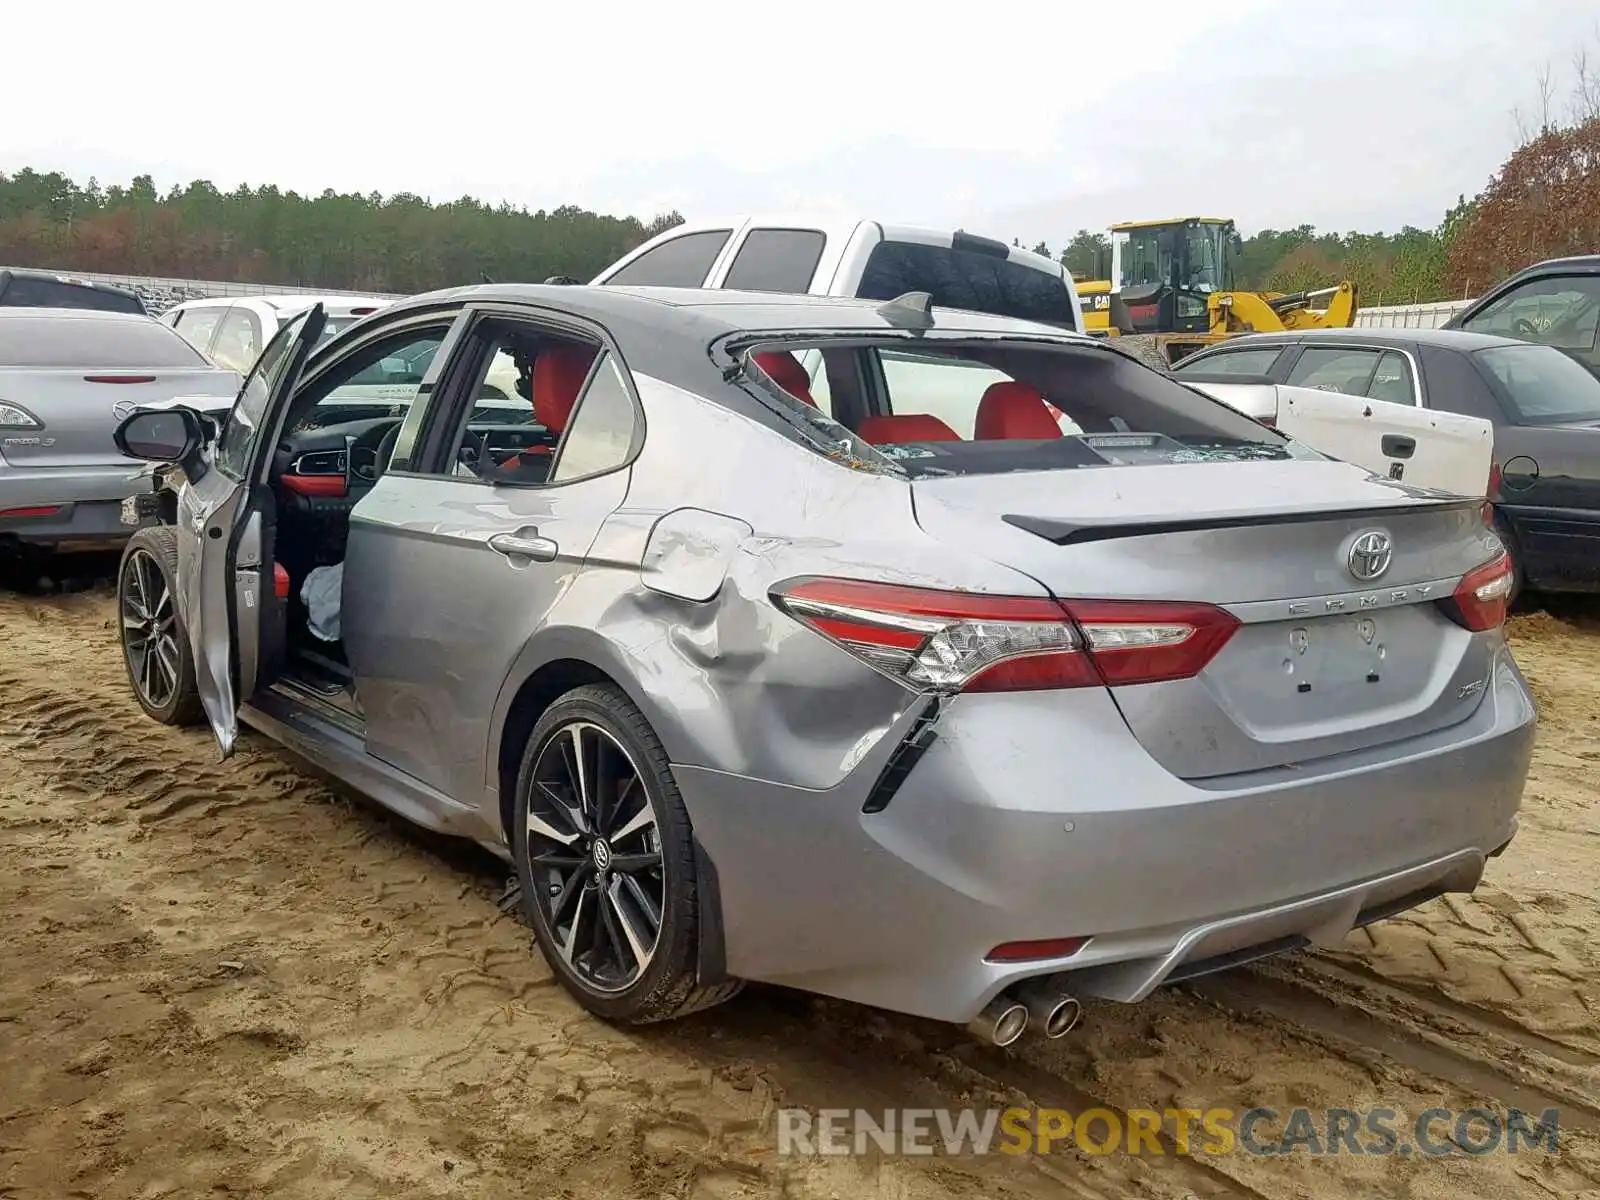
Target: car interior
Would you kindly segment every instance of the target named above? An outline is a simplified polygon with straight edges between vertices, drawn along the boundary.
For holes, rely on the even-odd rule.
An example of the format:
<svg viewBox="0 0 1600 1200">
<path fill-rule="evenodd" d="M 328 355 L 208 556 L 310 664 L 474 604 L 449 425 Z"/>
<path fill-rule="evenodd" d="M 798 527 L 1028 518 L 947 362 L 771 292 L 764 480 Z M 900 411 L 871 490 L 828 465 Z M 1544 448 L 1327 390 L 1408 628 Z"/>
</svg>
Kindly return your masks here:
<svg viewBox="0 0 1600 1200">
<path fill-rule="evenodd" d="M 263 667 L 359 717 L 337 621 L 313 612 L 307 601 L 336 613 L 351 512 L 389 467 L 407 414 L 446 331 L 440 328 L 407 335 L 400 346 L 390 341 L 335 368 L 338 376 L 315 379 L 293 401 L 271 468 L 272 513 L 262 513 L 272 527 L 273 605 L 263 632 Z M 459 480 L 519 485 L 544 483 L 562 434 L 598 354 L 598 346 L 532 332 L 525 327 L 496 328 L 491 321 L 469 346 L 463 372 L 475 381 L 475 403 L 450 434 L 449 471 Z"/>
<path fill-rule="evenodd" d="M 960 463 L 964 469 L 1021 470 L 1153 460 L 1179 461 L 1208 453 L 1239 457 L 1283 456 L 1270 432 L 1226 406 L 1173 384 L 1167 385 L 1139 367 L 1096 351 L 1068 354 L 1017 350 L 826 347 L 808 357 L 819 359 L 814 376 L 790 350 L 761 349 L 750 356 L 772 382 L 797 401 L 823 411 L 860 438 L 914 471 L 944 471 Z"/>
</svg>

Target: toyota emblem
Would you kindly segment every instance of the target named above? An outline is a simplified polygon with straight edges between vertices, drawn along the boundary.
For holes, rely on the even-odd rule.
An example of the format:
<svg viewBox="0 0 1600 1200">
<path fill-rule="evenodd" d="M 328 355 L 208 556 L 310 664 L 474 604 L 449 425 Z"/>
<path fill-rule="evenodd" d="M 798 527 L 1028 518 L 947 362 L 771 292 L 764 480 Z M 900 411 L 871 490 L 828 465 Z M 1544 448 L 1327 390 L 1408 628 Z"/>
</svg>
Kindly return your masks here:
<svg viewBox="0 0 1600 1200">
<path fill-rule="evenodd" d="M 134 401 L 123 400 L 115 403 L 112 408 L 112 414 L 117 420 L 122 421 L 132 416 L 137 410 L 138 406 Z"/>
<path fill-rule="evenodd" d="M 1351 545 L 1347 555 L 1347 568 L 1354 579 L 1363 582 L 1369 582 L 1378 579 L 1388 570 L 1392 560 L 1392 542 L 1388 534 L 1380 531 L 1368 531 L 1357 536 Z"/>
</svg>

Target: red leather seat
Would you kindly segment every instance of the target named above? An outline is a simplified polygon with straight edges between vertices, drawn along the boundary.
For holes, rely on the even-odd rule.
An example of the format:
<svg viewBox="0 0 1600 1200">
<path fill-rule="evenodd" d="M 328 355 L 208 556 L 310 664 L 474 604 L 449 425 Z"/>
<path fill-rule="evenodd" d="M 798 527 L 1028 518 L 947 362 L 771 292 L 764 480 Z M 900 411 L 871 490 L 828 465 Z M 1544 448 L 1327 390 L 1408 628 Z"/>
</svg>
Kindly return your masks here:
<svg viewBox="0 0 1600 1200">
<path fill-rule="evenodd" d="M 594 347 L 563 344 L 540 349 L 535 357 L 531 386 L 535 420 L 557 438 L 565 428 L 598 351 Z M 542 445 L 525 448 L 497 465 L 495 473 L 511 482 L 521 470 L 539 462 L 539 472 L 548 471 L 548 457 L 552 452 L 552 447 Z"/>
<path fill-rule="evenodd" d="M 862 421 L 857 434 L 871 445 L 899 444 L 942 441 L 961 441 L 959 435 L 942 420 L 929 414 L 871 415 Z"/>
<path fill-rule="evenodd" d="M 1016 381 L 1005 381 L 990 385 L 981 398 L 975 421 L 975 438 L 981 440 L 1012 439 L 1049 439 L 1062 437 L 1062 432 L 1039 390 L 1028 384 Z"/>
<path fill-rule="evenodd" d="M 757 353 L 752 356 L 754 362 L 786 392 L 812 407 L 818 407 L 809 390 L 809 378 L 803 366 L 789 351 L 769 351 Z"/>
<path fill-rule="evenodd" d="M 564 429 L 597 353 L 595 348 L 587 346 L 560 345 L 542 348 L 536 356 L 532 376 L 532 397 L 536 421 L 555 434 L 560 434 Z"/>
</svg>

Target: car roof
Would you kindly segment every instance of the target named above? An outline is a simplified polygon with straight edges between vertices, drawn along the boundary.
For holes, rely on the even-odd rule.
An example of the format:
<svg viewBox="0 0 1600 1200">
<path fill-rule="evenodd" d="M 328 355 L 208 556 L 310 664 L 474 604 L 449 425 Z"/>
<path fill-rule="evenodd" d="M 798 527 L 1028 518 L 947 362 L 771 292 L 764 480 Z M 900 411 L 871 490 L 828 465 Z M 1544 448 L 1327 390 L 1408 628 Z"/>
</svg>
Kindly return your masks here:
<svg viewBox="0 0 1600 1200">
<path fill-rule="evenodd" d="M 388 306 L 389 313 L 448 301 L 519 303 L 568 311 L 603 322 L 609 319 L 658 320 L 668 313 L 701 326 L 708 339 L 747 329 L 764 331 L 809 330 L 884 332 L 894 329 L 877 311 L 885 301 L 799 294 L 716 289 L 597 285 L 481 284 L 425 293 Z M 1089 343 L 1096 341 L 1067 328 L 990 314 L 934 306 L 935 331 L 996 335 L 1040 336 Z"/>
<path fill-rule="evenodd" d="M 30 306 L 0 306 L 0 320 L 48 319 L 159 324 L 155 319 L 145 314 L 124 311 L 70 307 Z"/>
<path fill-rule="evenodd" d="M 1205 347 L 1206 354 L 1225 347 L 1333 343 L 1346 341 L 1399 348 L 1410 345 L 1433 345 L 1466 353 L 1497 346 L 1529 344 L 1522 340 L 1498 335 L 1436 328 L 1407 328 L 1351 327 L 1332 329 L 1319 329 L 1240 335 L 1214 346 Z"/>
<path fill-rule="evenodd" d="M 1521 278 L 1525 276 L 1563 271 L 1600 272 L 1600 254 L 1570 256 L 1546 260 L 1525 267 L 1507 280 Z"/>
<path fill-rule="evenodd" d="M 339 308 L 377 306 L 386 306 L 394 301 L 397 297 L 339 294 L 310 294 L 294 293 L 274 294 L 257 294 L 226 296 L 195 297 L 172 306 L 169 310 L 201 305 L 222 305 L 248 301 L 257 301 L 265 303 L 274 308 L 309 307 L 315 303 L 322 303 L 325 308 Z"/>
</svg>

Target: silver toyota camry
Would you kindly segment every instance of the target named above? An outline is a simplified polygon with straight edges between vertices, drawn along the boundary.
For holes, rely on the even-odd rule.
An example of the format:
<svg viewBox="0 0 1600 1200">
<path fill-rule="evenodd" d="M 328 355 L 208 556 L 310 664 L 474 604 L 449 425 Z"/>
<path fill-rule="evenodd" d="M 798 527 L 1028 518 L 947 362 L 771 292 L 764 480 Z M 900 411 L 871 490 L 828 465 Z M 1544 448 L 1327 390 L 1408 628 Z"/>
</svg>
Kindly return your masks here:
<svg viewBox="0 0 1600 1200">
<path fill-rule="evenodd" d="M 885 302 L 664 289 L 483 285 L 395 303 L 316 350 L 324 314 L 313 306 L 267 346 L 229 412 L 141 411 L 117 430 L 124 454 L 169 465 L 128 519 L 160 519 L 128 543 L 119 593 L 128 674 L 143 709 L 164 723 L 209 722 L 226 754 L 241 720 L 426 828 L 479 841 L 514 864 L 525 914 L 554 973 L 589 1011 L 624 1023 L 673 1018 L 762 980 L 970 1026 L 993 1041 L 1069 1030 L 1086 995 L 1135 1002 L 1159 985 L 1346 934 L 1447 891 L 1470 891 L 1513 836 L 1534 734 L 1534 705 L 1501 635 L 1511 575 L 1481 500 L 1421 491 L 1322 456 L 1095 341 L 1050 327 L 938 307 L 920 293 Z"/>
</svg>

